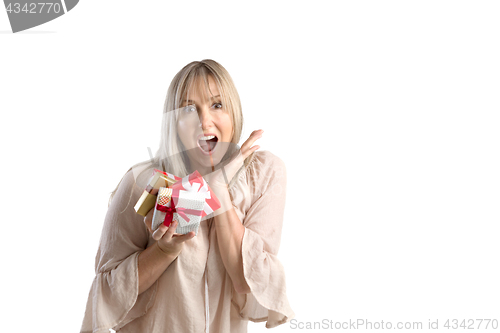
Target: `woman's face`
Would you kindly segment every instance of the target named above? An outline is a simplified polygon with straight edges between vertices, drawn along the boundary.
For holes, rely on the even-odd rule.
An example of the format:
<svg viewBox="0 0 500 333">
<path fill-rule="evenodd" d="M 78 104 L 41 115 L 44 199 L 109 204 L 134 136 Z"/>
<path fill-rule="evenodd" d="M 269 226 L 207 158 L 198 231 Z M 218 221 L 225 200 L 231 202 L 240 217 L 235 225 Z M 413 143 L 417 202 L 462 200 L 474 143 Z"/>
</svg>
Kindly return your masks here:
<svg viewBox="0 0 500 333">
<path fill-rule="evenodd" d="M 179 137 L 185 148 L 190 159 L 192 168 L 197 169 L 204 167 L 208 167 L 217 165 L 225 154 L 232 139 L 233 129 L 231 118 L 225 106 L 222 102 L 215 80 L 210 75 L 208 78 L 209 90 L 204 87 L 204 83 L 202 78 L 198 78 L 194 83 L 190 90 L 189 100 L 184 99 L 179 110 L 177 128 Z"/>
</svg>

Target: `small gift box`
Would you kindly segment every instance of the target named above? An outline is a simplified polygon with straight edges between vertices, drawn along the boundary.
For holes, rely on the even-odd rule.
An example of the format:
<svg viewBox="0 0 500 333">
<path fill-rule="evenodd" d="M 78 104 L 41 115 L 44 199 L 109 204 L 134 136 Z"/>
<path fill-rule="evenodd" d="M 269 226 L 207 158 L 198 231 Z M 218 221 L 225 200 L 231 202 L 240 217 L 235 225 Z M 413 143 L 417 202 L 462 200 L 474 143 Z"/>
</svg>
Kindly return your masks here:
<svg viewBox="0 0 500 333">
<path fill-rule="evenodd" d="M 187 191 L 161 187 L 158 192 L 152 225 L 152 229 L 156 230 L 162 223 L 168 226 L 174 220 L 178 220 L 178 225 L 175 232 L 181 234 L 185 234 L 191 231 L 197 233 L 205 205 L 205 193 Z"/>
<path fill-rule="evenodd" d="M 183 178 L 175 183 L 171 187 L 174 191 L 179 190 L 183 190 L 184 191 L 202 193 L 205 198 L 205 202 L 202 215 L 201 214 L 202 219 L 207 215 L 212 213 L 221 207 L 220 202 L 211 189 L 208 184 L 198 171 L 196 171 L 191 174 Z M 175 198 L 175 191 L 174 196 Z"/>
<path fill-rule="evenodd" d="M 156 195 L 160 187 L 168 187 L 172 185 L 181 178 L 175 176 L 156 169 L 154 169 L 153 175 L 149 181 L 147 186 L 134 208 L 137 213 L 145 217 L 149 211 L 154 207 L 157 200 Z"/>
</svg>

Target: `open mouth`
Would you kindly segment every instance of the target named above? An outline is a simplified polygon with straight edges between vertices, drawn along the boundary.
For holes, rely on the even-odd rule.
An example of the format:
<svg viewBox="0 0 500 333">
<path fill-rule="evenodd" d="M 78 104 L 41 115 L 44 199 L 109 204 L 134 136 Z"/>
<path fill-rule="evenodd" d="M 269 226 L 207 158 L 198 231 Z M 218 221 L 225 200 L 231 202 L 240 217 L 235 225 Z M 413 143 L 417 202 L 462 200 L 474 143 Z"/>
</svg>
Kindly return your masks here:
<svg viewBox="0 0 500 333">
<path fill-rule="evenodd" d="M 212 154 L 216 147 L 218 142 L 218 137 L 214 134 L 208 133 L 210 134 L 203 134 L 198 137 L 198 145 L 204 154 L 208 154 L 206 155 Z"/>
</svg>

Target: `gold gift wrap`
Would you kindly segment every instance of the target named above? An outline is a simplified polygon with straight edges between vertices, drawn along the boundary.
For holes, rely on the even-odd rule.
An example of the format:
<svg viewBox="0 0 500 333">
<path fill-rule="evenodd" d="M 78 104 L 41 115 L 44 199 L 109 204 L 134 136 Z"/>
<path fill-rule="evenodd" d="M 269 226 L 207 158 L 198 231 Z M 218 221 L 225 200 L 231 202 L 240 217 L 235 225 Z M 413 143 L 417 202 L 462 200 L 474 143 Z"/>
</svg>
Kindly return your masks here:
<svg viewBox="0 0 500 333">
<path fill-rule="evenodd" d="M 171 178 L 170 178 L 164 174 L 159 171 L 157 171 L 150 180 L 147 186 L 134 208 L 136 212 L 142 216 L 146 216 L 151 209 L 155 206 L 156 202 L 157 196 L 156 196 L 160 187 L 169 187 L 177 181 Z"/>
</svg>

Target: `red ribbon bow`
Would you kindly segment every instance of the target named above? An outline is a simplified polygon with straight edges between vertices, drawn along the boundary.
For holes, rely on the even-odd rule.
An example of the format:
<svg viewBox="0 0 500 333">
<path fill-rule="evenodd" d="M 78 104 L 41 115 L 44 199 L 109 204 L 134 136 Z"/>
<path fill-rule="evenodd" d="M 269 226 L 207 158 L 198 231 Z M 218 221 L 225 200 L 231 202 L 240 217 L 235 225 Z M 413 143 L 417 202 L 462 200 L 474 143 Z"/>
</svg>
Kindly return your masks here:
<svg viewBox="0 0 500 333">
<path fill-rule="evenodd" d="M 170 207 L 165 206 L 158 204 L 156 204 L 156 209 L 158 210 L 166 213 L 165 218 L 163 224 L 164 224 L 168 227 L 171 223 L 173 219 L 173 213 L 175 212 L 182 217 L 185 221 L 189 223 L 191 221 L 190 220 L 186 214 L 194 215 L 197 216 L 201 216 L 203 212 L 198 210 L 184 208 L 180 207 L 176 208 L 174 203 L 173 196 L 170 201 L 171 205 Z"/>
</svg>

